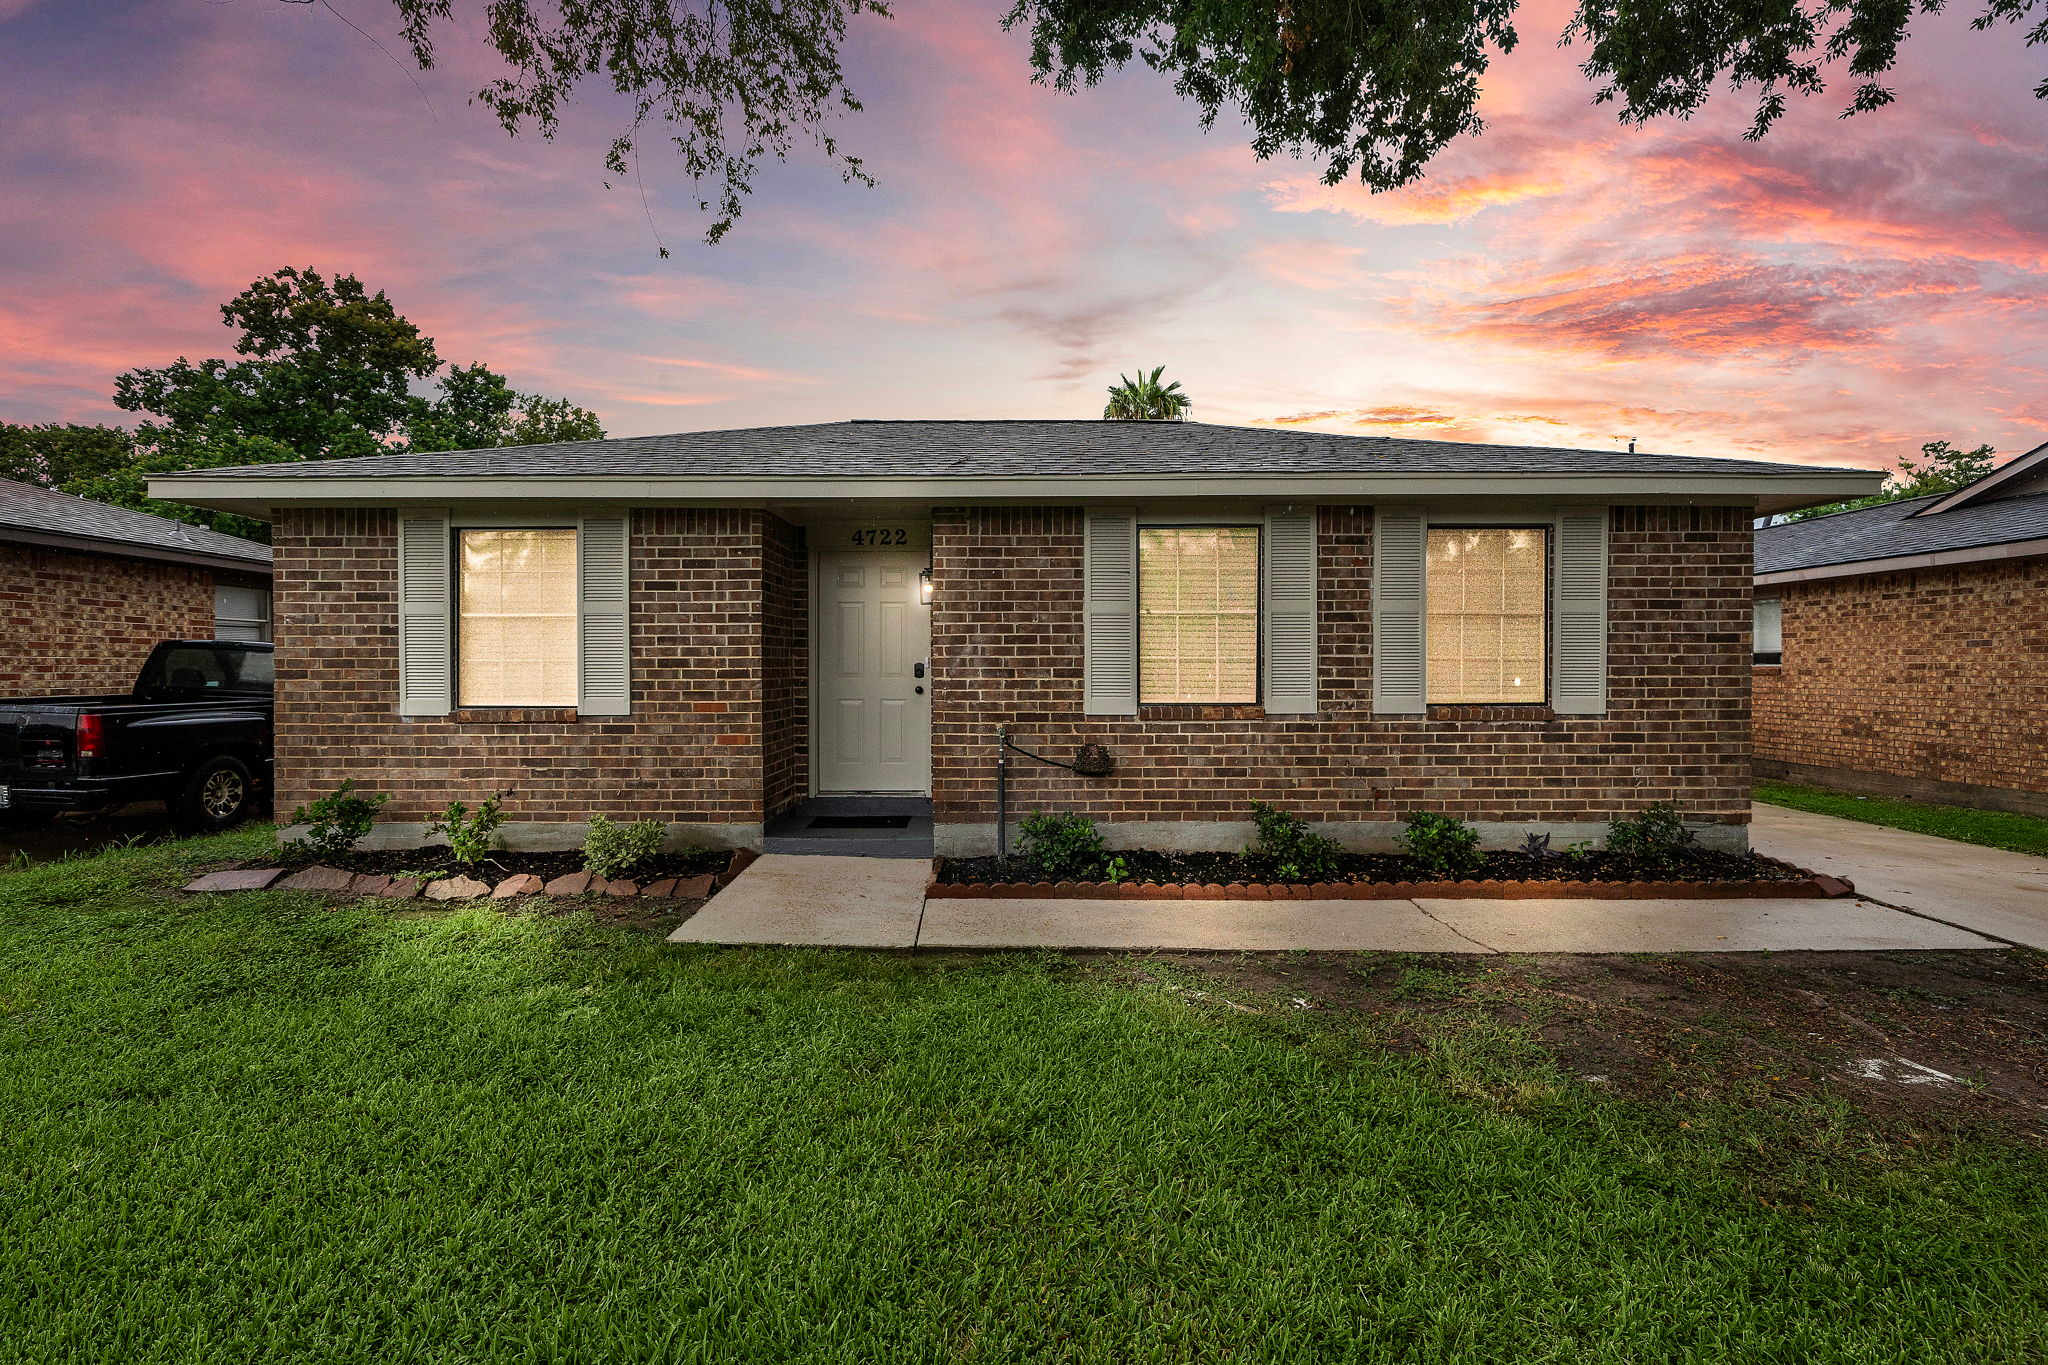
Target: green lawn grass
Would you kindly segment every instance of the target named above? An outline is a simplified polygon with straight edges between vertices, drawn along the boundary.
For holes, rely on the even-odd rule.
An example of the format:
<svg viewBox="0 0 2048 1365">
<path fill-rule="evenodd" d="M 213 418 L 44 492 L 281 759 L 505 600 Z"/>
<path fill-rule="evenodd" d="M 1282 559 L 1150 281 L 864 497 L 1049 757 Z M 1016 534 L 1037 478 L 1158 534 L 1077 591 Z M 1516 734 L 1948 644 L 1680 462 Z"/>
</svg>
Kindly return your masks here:
<svg viewBox="0 0 2048 1365">
<path fill-rule="evenodd" d="M 1879 1140 L 1837 1108 L 1696 1095 L 1654 1103 L 1610 1095 L 1555 1065 L 1531 1031 L 1453 1021 L 1399 1048 L 1366 1015 L 1217 1008 L 1171 986 L 1057 959 L 667 948 L 580 917 L 534 918 L 479 908 L 426 917 L 276 894 L 177 900 L 166 890 L 202 860 L 253 855 L 262 830 L 0 874 L 0 1360 L 154 1361 L 762 1360 L 849 1361 L 1482 1359 L 1554 1361 L 2018 1359 L 2048 1349 L 2048 1186 L 2039 1150 L 2014 1139 Z"/>
<path fill-rule="evenodd" d="M 2017 852 L 2048 855 L 2048 819 L 2021 814 L 1919 802 L 1886 797 L 1853 795 L 1821 788 L 1778 782 L 1759 782 L 1754 789 L 1754 799 L 1761 802 Z"/>
</svg>

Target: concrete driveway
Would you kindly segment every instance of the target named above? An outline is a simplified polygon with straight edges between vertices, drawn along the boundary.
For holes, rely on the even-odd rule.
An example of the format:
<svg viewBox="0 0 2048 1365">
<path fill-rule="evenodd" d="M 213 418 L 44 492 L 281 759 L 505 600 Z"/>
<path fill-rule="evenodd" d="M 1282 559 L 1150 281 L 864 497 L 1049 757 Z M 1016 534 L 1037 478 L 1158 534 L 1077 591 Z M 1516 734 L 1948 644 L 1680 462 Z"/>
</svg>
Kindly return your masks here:
<svg viewBox="0 0 2048 1365">
<path fill-rule="evenodd" d="M 1752 845 L 1760 852 L 1852 881 L 1860 896 L 2030 947 L 2048 949 L 2048 858 L 2008 852 L 1829 816 L 1760 804 L 1753 806 Z"/>
</svg>

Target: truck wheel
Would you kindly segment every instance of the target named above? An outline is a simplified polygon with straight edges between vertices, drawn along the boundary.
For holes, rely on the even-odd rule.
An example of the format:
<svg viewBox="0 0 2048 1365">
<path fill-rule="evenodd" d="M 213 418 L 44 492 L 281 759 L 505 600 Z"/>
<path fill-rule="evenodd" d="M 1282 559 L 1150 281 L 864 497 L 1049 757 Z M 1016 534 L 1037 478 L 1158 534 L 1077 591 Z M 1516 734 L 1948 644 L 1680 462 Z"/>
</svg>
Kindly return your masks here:
<svg viewBox="0 0 2048 1365">
<path fill-rule="evenodd" d="M 223 755 L 207 760 L 194 769 L 183 788 L 171 803 L 172 816 L 180 827 L 191 832 L 212 832 L 227 828 L 245 817 L 251 804 L 254 782 L 249 769 L 238 759 Z"/>
</svg>

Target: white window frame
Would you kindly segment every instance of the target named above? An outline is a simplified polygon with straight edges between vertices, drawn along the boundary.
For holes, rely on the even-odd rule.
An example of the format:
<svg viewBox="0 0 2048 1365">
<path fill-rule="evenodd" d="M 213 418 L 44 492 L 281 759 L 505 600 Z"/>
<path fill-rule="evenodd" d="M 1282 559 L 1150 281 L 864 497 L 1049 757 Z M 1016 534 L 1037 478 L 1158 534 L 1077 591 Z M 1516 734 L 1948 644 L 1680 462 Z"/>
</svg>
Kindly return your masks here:
<svg viewBox="0 0 2048 1365">
<path fill-rule="evenodd" d="M 268 584 L 253 584 L 216 580 L 215 588 L 214 637 L 230 639 L 252 638 L 257 641 L 268 642 L 273 641 L 274 625 L 273 587 Z M 222 589 L 238 589 L 260 593 L 262 615 L 253 617 L 220 615 L 219 596 Z M 254 627 L 258 632 L 254 637 L 221 636 L 219 632 L 223 625 Z"/>
<path fill-rule="evenodd" d="M 1777 596 L 1753 597 L 1752 622 L 1753 631 L 1752 652 L 1752 664 L 1759 666 L 1782 666 L 1783 655 L 1782 598 Z M 1768 635 L 1775 647 L 1767 649 L 1765 643 L 1767 634 L 1765 627 L 1767 616 L 1769 620 Z"/>
<path fill-rule="evenodd" d="M 1454 515 L 1424 519 L 1423 536 L 1424 706 L 1552 706 L 1555 684 L 1556 542 L 1555 519 L 1547 511 L 1541 519 L 1467 518 Z M 1431 585 L 1428 567 L 1429 539 L 1436 532 L 1463 530 L 1534 531 L 1541 539 L 1543 557 L 1542 656 L 1539 662 L 1543 688 L 1540 697 L 1475 701 L 1470 700 L 1444 701 L 1431 696 L 1432 682 L 1428 665 L 1428 619 L 1430 615 Z"/>
<path fill-rule="evenodd" d="M 1255 512 L 1236 515 L 1216 514 L 1175 516 L 1162 513 L 1137 516 L 1135 531 L 1135 583 L 1134 686 L 1139 707 L 1196 706 L 1259 706 L 1264 704 L 1264 663 L 1266 616 L 1264 555 L 1266 534 L 1262 517 Z M 1251 530 L 1254 534 L 1254 558 L 1255 582 L 1251 612 L 1256 653 L 1253 672 L 1252 696 L 1248 699 L 1221 701 L 1154 700 L 1146 697 L 1143 690 L 1144 609 L 1143 594 L 1143 538 L 1146 531 L 1203 530 Z"/>
<path fill-rule="evenodd" d="M 581 553 L 580 518 L 536 517 L 514 513 L 454 513 L 449 518 L 449 567 L 448 592 L 450 705 L 453 711 L 473 712 L 554 711 L 576 709 L 576 699 L 563 703 L 536 702 L 489 705 L 465 705 L 461 700 L 462 573 L 460 547 L 462 533 L 467 530 L 493 530 L 570 531 L 577 536 L 577 554 Z M 576 660 L 580 679 L 581 659 Z"/>
</svg>

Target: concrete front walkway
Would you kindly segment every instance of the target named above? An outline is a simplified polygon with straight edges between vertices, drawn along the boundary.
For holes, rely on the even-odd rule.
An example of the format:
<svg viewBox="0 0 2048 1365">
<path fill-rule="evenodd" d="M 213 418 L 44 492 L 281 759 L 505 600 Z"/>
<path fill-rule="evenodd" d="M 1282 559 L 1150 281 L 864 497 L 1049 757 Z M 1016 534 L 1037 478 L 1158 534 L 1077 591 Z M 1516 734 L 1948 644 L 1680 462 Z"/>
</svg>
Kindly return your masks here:
<svg viewBox="0 0 2048 1365">
<path fill-rule="evenodd" d="M 931 869 L 929 860 L 770 854 L 760 857 L 669 936 L 668 942 L 914 948 Z"/>
<path fill-rule="evenodd" d="M 1824 815 L 1759 804 L 1753 806 L 1752 845 L 1762 853 L 1850 880 L 1863 896 L 2027 946 L 2048 949 L 2048 858 L 2015 853 Z"/>
<path fill-rule="evenodd" d="M 1860 900 L 1489 901 L 1485 900 L 1300 901 L 924 900 L 929 865 L 921 861 L 770 854 L 759 859 L 670 936 L 670 942 L 906 948 L 978 948 L 1400 951 L 1426 953 L 1755 951 L 1997 948 L 2002 945 L 1972 933 Z"/>
</svg>

